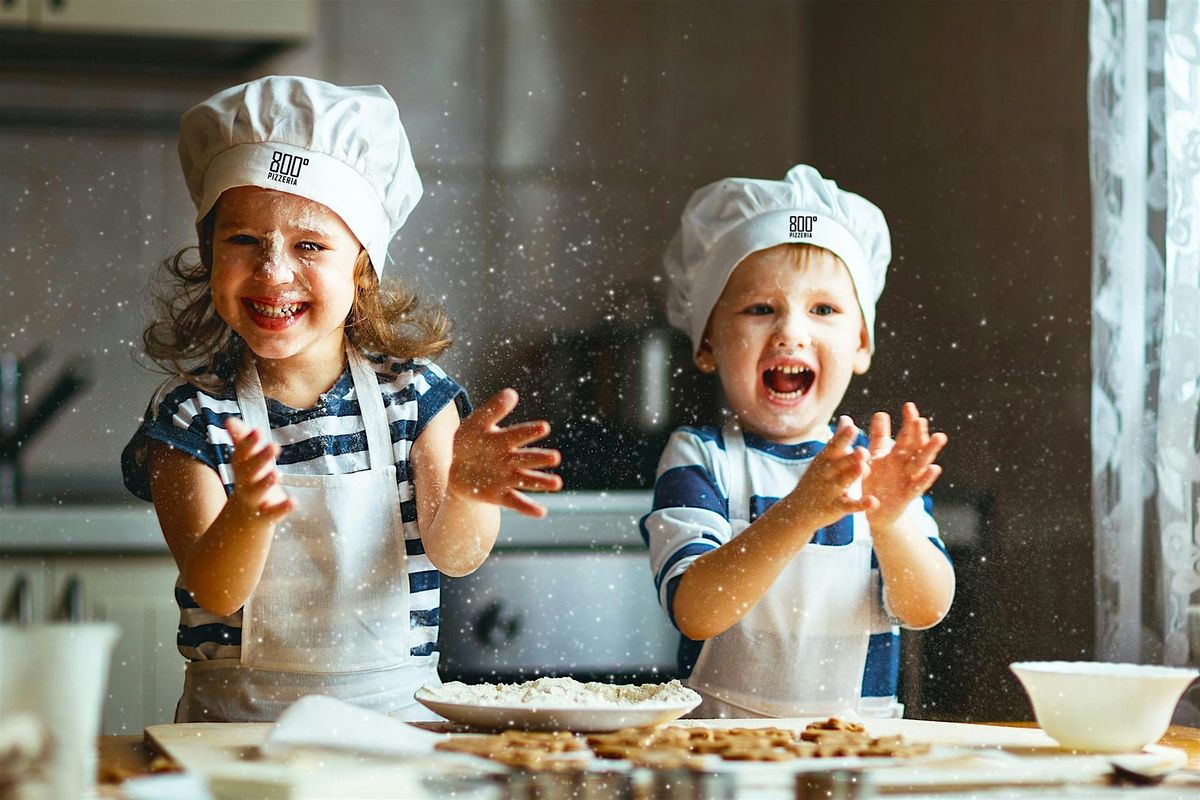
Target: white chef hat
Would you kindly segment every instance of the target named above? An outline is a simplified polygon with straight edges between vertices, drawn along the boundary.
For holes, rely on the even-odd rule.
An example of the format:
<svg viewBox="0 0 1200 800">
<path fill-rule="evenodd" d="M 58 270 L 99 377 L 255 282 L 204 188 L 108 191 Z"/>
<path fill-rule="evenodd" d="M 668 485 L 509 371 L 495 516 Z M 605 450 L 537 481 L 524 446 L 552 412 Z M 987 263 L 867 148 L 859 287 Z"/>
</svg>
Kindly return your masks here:
<svg viewBox="0 0 1200 800">
<path fill-rule="evenodd" d="M 874 352 L 874 329 L 875 305 L 881 293 L 891 255 L 890 233 L 881 210 L 861 196 L 839 189 L 834 181 L 825 179 L 811 166 L 795 165 L 782 181 L 730 178 L 711 183 L 694 192 L 681 215 L 681 225 L 663 257 L 669 284 L 667 308 L 670 323 L 690 336 L 695 353 L 700 347 L 709 317 L 735 267 L 751 253 L 785 243 L 802 243 L 826 248 L 841 258 L 849 270 Z"/>
<path fill-rule="evenodd" d="M 288 192 L 321 203 L 339 215 L 368 252 L 377 274 L 382 274 L 389 243 L 422 195 L 422 186 L 395 102 L 382 85 L 343 87 L 306 77 L 270 76 L 225 89 L 185 112 L 180 123 L 179 156 L 186 182 L 197 211 L 197 224 L 206 216 L 224 190 L 249 185 Z"/>
</svg>

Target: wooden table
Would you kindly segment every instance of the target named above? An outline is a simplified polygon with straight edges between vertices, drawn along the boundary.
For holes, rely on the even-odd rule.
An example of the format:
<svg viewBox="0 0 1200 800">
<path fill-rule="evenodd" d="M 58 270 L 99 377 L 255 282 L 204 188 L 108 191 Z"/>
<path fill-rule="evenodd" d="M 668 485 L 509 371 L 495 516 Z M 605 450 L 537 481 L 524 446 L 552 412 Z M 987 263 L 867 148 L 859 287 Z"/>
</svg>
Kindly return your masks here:
<svg viewBox="0 0 1200 800">
<path fill-rule="evenodd" d="M 112 783 L 114 778 L 147 774 L 153 771 L 151 767 L 155 754 L 144 742 L 142 736 L 112 735 L 99 738 L 99 762 L 102 782 Z M 1159 744 L 1179 748 L 1187 753 L 1189 767 L 1200 770 L 1200 728 L 1171 726 Z M 1015 726 L 1033 726 L 1033 723 L 1003 723 Z"/>
<path fill-rule="evenodd" d="M 1200 728 L 1171 725 L 1164 736 L 1159 740 L 1158 744 L 1177 748 L 1184 751 L 1187 755 L 1188 761 L 1187 766 L 1192 769 L 1200 769 Z M 1028 722 L 1008 722 L 1004 723 L 994 723 L 1018 727 L 1036 727 L 1036 723 Z"/>
<path fill-rule="evenodd" d="M 1185 751 L 1188 756 L 1188 766 L 1193 769 L 1200 769 L 1200 729 L 1196 728 L 1179 726 L 1171 726 L 1160 743 L 1164 745 L 1176 747 Z"/>
<path fill-rule="evenodd" d="M 99 737 L 98 743 L 99 765 L 99 783 L 113 783 L 125 778 L 152 773 L 151 764 L 156 754 L 145 743 L 142 736 L 130 735 L 109 735 Z"/>
</svg>

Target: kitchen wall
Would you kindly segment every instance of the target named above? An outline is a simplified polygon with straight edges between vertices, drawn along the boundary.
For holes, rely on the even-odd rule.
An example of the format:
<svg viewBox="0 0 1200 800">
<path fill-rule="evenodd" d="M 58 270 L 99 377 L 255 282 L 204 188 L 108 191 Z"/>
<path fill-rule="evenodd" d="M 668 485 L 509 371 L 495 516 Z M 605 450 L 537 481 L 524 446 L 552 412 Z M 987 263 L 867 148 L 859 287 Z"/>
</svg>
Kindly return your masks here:
<svg viewBox="0 0 1200 800">
<path fill-rule="evenodd" d="M 553 386 L 603 377 L 557 369 L 540 358 L 551 336 L 662 324 L 658 260 L 689 191 L 724 175 L 779 176 L 796 161 L 806 161 L 882 206 L 893 228 L 895 259 L 880 307 L 879 349 L 871 372 L 852 388 L 846 407 L 863 423 L 871 412 L 915 399 L 951 437 L 939 497 L 975 499 L 990 511 L 986 538 L 959 563 L 960 585 L 955 617 L 920 648 L 931 678 L 925 712 L 949 717 L 1010 718 L 1029 715 L 1006 664 L 1021 657 L 1070 658 L 1090 653 L 1092 613 L 1088 448 L 1089 293 L 1085 3 L 667 3 L 381 2 L 321 3 L 313 42 L 244 74 L 190 75 L 5 70 L 0 73 L 0 273 L 0 350 L 22 353 L 47 340 L 54 355 L 29 386 L 34 399 L 71 354 L 92 358 L 94 386 L 28 450 L 31 484 L 40 498 L 121 499 L 117 458 L 158 379 L 135 362 L 148 283 L 157 262 L 192 239 L 189 203 L 176 166 L 172 118 L 219 87 L 260 74 L 298 72 L 342 83 L 383 83 L 399 103 L 428 192 L 394 245 L 391 272 L 445 305 L 458 326 L 458 345 L 443 362 L 480 399 L 507 383 L 526 395 L 525 414 L 562 414 Z M 115 108 L 131 112 L 122 126 L 79 111 Z"/>
<path fill-rule="evenodd" d="M 968 563 L 960 563 L 956 613 L 925 655 L 930 692 L 944 696 L 939 713 L 1012 719 L 1028 713 L 1024 695 L 1006 668 L 1015 659 L 1084 659 L 1092 654 L 1093 610 L 1089 426 L 1090 211 L 1087 124 L 1087 3 L 854 3 L 809 4 L 804 155 L 881 205 L 891 225 L 895 258 L 879 308 L 880 342 L 873 367 L 848 403 L 858 418 L 915 399 L 950 436 L 935 497 L 985 489 L 993 497 L 989 536 Z"/>
<path fill-rule="evenodd" d="M 31 446 L 26 462 L 37 497 L 121 497 L 115 461 L 158 379 L 134 362 L 148 300 L 143 290 L 158 262 L 193 239 L 187 197 L 175 163 L 172 117 L 217 88 L 259 74 L 298 72 L 342 83 L 383 83 L 397 99 L 427 191 L 393 247 L 390 272 L 446 306 L 457 326 L 457 346 L 443 361 L 480 401 L 506 384 L 526 395 L 525 414 L 563 418 L 562 398 L 551 401 L 559 380 L 537 358 L 552 335 L 609 329 L 623 319 L 662 324 L 659 257 L 686 194 L 702 183 L 732 173 L 780 174 L 795 160 L 803 104 L 801 7 L 784 3 L 449 3 L 364 1 L 321 4 L 313 42 L 244 74 L 173 77 L 6 71 L 0 74 L 2 189 L 17 211 L 0 221 L 9 291 L 0 301 L 0 337 L 18 354 L 40 341 L 51 341 L 57 360 L 33 376 L 33 395 L 67 356 L 84 351 L 94 363 L 94 389 Z M 31 107 L 121 109 L 144 118 L 116 131 L 76 114 L 22 114 Z"/>
<path fill-rule="evenodd" d="M 78 371 L 90 374 L 91 389 L 76 398 L 27 446 L 24 457 L 34 497 L 121 498 L 117 458 L 161 377 L 136 364 L 148 280 L 158 262 L 195 238 L 175 153 L 178 113 L 199 95 L 218 89 L 222 81 L 89 73 L 25 72 L 9 69 L 0 74 L 0 194 L 5 212 L 0 219 L 2 291 L 0 295 L 0 351 L 25 356 L 40 343 L 49 346 L 48 360 L 29 375 L 24 388 L 27 402 L 38 402 L 74 358 L 84 359 Z"/>
<path fill-rule="evenodd" d="M 794 159 L 803 104 L 801 7 L 784 3 L 520 3 L 356 4 L 357 13 L 333 15 L 326 33 L 328 76 L 342 83 L 381 80 L 396 95 L 411 131 L 432 194 L 416 211 L 402 239 L 398 265 L 424 292 L 441 297 L 459 327 L 459 346 L 450 360 L 478 401 L 511 384 L 525 397 L 520 414 L 554 420 L 568 488 L 648 486 L 669 426 L 649 433 L 625 429 L 600 409 L 598 395 L 638 374 L 619 354 L 606 365 L 579 351 L 591 342 L 630 327 L 663 326 L 659 259 L 687 193 L 701 184 L 732 173 L 781 174 Z M 690 359 L 676 351 L 676 364 L 692 374 Z M 627 369 L 619 375 L 609 367 L 614 360 Z"/>
</svg>

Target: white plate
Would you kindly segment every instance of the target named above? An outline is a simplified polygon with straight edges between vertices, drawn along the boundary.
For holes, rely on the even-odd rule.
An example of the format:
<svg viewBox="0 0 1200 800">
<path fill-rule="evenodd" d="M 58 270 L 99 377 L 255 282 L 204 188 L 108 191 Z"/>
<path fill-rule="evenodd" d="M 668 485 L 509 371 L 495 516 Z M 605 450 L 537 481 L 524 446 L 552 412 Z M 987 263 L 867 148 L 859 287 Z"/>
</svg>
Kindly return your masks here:
<svg viewBox="0 0 1200 800">
<path fill-rule="evenodd" d="M 415 699 L 431 710 L 454 722 L 485 729 L 562 730 L 578 732 L 607 732 L 629 727 L 657 725 L 676 720 L 700 704 L 699 698 L 681 703 L 640 703 L 635 705 L 574 707 L 506 706 L 446 702 L 431 698 L 428 691 L 423 688 L 415 694 Z"/>
</svg>

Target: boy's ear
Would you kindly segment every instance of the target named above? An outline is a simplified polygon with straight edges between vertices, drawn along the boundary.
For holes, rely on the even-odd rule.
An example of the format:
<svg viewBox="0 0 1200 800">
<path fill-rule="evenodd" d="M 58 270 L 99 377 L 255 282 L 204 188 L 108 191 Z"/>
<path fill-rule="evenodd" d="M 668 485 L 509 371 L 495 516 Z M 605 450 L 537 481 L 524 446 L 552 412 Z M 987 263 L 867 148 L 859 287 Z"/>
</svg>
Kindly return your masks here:
<svg viewBox="0 0 1200 800">
<path fill-rule="evenodd" d="M 871 361 L 870 338 L 864 323 L 861 329 L 860 334 L 860 342 L 854 353 L 853 360 L 853 373 L 861 375 L 868 371 Z"/>
<path fill-rule="evenodd" d="M 694 362 L 700 371 L 705 374 L 711 374 L 715 373 L 717 368 L 715 356 L 712 350 L 711 345 L 707 337 L 703 338 L 700 346 L 694 355 Z"/>
</svg>

